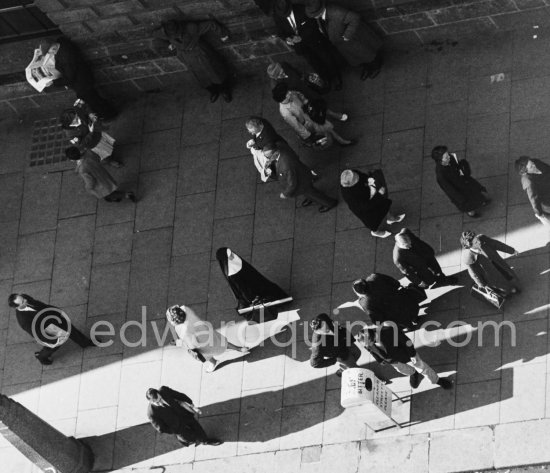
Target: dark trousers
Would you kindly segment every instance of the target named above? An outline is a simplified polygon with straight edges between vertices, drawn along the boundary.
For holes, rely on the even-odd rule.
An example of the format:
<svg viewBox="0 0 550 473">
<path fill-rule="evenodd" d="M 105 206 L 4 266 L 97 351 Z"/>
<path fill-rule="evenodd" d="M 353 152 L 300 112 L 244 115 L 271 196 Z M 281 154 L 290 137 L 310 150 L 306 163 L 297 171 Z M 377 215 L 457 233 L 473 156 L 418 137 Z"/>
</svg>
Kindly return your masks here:
<svg viewBox="0 0 550 473">
<path fill-rule="evenodd" d="M 335 206 L 337 204 L 337 200 L 333 199 L 317 189 L 311 184 L 308 189 L 304 190 L 303 195 L 307 198 L 317 203 L 322 206 L 331 207 Z"/>
<path fill-rule="evenodd" d="M 69 335 L 70 339 L 81 347 L 84 348 L 92 346 L 95 346 L 91 339 L 85 335 L 73 326 L 71 326 L 71 331 Z M 47 347 L 43 347 L 38 354 L 37 357 L 41 362 L 49 358 L 60 347 L 53 347 L 55 348 Z"/>
<path fill-rule="evenodd" d="M 126 192 L 121 190 L 115 190 L 110 194 L 103 198 L 108 202 L 119 202 L 126 197 Z"/>
</svg>

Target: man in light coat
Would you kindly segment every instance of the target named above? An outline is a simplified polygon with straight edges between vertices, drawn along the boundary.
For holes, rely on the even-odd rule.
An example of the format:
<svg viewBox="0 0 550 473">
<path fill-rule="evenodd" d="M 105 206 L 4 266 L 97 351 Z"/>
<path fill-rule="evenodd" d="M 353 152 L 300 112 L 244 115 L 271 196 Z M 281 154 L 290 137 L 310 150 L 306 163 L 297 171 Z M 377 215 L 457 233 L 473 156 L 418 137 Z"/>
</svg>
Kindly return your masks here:
<svg viewBox="0 0 550 473">
<path fill-rule="evenodd" d="M 65 150 L 67 158 L 77 163 L 75 171 L 79 174 L 84 181 L 86 191 L 99 199 L 103 199 L 109 202 L 120 202 L 124 197 L 134 202 L 138 202 L 134 192 L 121 190 L 116 181 L 100 163 L 99 157 L 90 150 L 85 150 L 81 151 L 76 147 L 70 147 Z"/>
</svg>

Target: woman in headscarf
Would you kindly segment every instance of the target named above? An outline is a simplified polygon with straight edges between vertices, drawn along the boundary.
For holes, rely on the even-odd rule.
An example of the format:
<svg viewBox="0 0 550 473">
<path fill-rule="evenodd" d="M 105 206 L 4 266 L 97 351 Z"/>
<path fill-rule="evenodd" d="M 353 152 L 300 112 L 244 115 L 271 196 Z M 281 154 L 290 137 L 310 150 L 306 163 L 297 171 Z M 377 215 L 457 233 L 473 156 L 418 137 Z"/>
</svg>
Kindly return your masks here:
<svg viewBox="0 0 550 473">
<path fill-rule="evenodd" d="M 167 309 L 166 316 L 169 323 L 174 326 L 176 332 L 179 338 L 188 349 L 189 354 L 197 360 L 205 363 L 207 373 L 214 372 L 219 361 L 219 357 L 229 349 L 238 351 L 242 353 L 248 353 L 247 347 L 239 347 L 231 343 L 224 338 L 215 330 L 211 324 L 203 320 L 189 307 L 183 305 L 179 306 L 175 305 Z"/>
<path fill-rule="evenodd" d="M 466 212 L 469 217 L 479 217 L 478 209 L 490 202 L 490 200 L 486 194 L 488 190 L 471 176 L 470 166 L 466 160 L 458 160 L 456 153 L 449 153 L 447 146 L 436 146 L 432 151 L 431 157 L 436 163 L 436 175 L 437 183 L 455 206 L 462 212 Z"/>
<path fill-rule="evenodd" d="M 400 222 L 405 218 L 405 214 L 395 215 L 389 211 L 393 202 L 388 196 L 387 186 L 382 171 L 376 170 L 366 173 L 356 170 L 348 170 L 343 171 L 341 175 L 341 190 L 342 196 L 352 213 L 362 221 L 367 228 L 371 230 L 371 235 L 381 238 L 385 238 L 391 235 L 391 232 L 384 228 L 385 224 L 389 225 Z"/>
<path fill-rule="evenodd" d="M 164 35 L 163 40 L 168 40 L 170 50 L 176 50 L 178 57 L 189 69 L 196 79 L 200 86 L 209 91 L 211 102 L 215 102 L 221 94 L 226 102 L 230 102 L 232 98 L 228 69 L 222 57 L 205 38 L 206 33 L 213 32 L 219 36 L 223 43 L 228 39 L 228 30 L 217 22 L 212 20 L 204 21 L 180 21 L 170 20 L 161 24 L 161 28 Z"/>
<path fill-rule="evenodd" d="M 464 231 L 461 235 L 460 240 L 462 248 L 468 251 L 463 252 L 462 262 L 467 268 L 469 275 L 477 286 L 481 288 L 489 288 L 506 295 L 518 293 L 520 291 L 518 278 L 515 272 L 499 254 L 498 251 L 514 255 L 519 254 L 515 249 L 501 242 L 482 234 L 476 234 L 472 231 Z"/>
<path fill-rule="evenodd" d="M 223 274 L 228 282 L 237 302 L 236 310 L 248 308 L 253 306 L 284 299 L 291 297 L 277 285 L 266 278 L 247 262 L 226 247 L 217 249 L 216 256 Z M 277 318 L 278 314 L 271 312 L 269 307 L 264 310 L 271 314 L 271 318 L 266 317 L 259 321 L 260 311 L 252 311 L 242 314 L 248 321 L 261 322 Z"/>
</svg>

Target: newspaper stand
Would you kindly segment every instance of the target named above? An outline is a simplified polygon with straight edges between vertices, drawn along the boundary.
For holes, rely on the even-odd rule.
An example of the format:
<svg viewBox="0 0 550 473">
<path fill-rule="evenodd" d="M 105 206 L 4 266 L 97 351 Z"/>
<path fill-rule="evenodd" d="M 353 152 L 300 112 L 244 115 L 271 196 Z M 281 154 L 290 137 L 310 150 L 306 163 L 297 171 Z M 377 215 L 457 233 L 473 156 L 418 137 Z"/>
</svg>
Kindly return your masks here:
<svg viewBox="0 0 550 473">
<path fill-rule="evenodd" d="M 367 426 L 376 432 L 388 428 L 388 418 L 396 427 L 403 428 L 392 416 L 392 410 L 393 396 L 403 404 L 404 400 L 388 388 L 372 371 L 362 368 L 351 368 L 343 371 L 342 375 L 341 392 L 341 407 L 348 408 L 360 407 L 361 411 L 359 415 L 367 417 L 370 423 L 365 422 Z"/>
</svg>

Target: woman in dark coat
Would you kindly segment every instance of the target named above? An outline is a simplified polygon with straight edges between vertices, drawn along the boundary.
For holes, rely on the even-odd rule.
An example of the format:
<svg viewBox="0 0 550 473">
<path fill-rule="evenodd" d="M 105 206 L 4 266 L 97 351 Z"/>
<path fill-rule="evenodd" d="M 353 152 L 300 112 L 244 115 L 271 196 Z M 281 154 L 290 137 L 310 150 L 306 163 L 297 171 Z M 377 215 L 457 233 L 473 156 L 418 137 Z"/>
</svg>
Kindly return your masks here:
<svg viewBox="0 0 550 473">
<path fill-rule="evenodd" d="M 514 294 L 520 291 L 518 281 L 518 277 L 514 271 L 499 254 L 498 251 L 514 255 L 519 254 L 514 248 L 501 242 L 482 234 L 476 234 L 471 231 L 466 231 L 462 233 L 460 240 L 463 249 L 468 250 L 463 253 L 462 262 L 467 268 L 469 274 L 476 285 L 483 288 L 487 287 L 506 295 L 510 294 Z"/>
<path fill-rule="evenodd" d="M 217 249 L 216 256 L 223 274 L 228 282 L 233 293 L 237 301 L 237 310 L 244 309 L 252 306 L 284 299 L 291 297 L 277 285 L 266 278 L 247 262 L 226 247 Z M 271 317 L 266 317 L 260 321 L 261 311 L 252 311 L 242 314 L 246 319 L 256 322 L 272 320 L 277 318 L 278 314 L 270 311 L 268 306 L 265 310 L 270 313 Z"/>
<path fill-rule="evenodd" d="M 471 217 L 479 217 L 477 210 L 491 201 L 486 194 L 488 190 L 472 177 L 469 165 L 466 160 L 458 160 L 456 154 L 448 152 L 447 146 L 436 146 L 432 151 L 432 158 L 436 163 L 436 178 L 439 185 L 452 202 L 460 211 L 465 212 Z"/>
<path fill-rule="evenodd" d="M 522 156 L 515 161 L 515 169 L 521 177 L 521 181 L 522 189 L 526 192 L 536 217 L 545 225 L 550 226 L 550 166 L 542 161 L 525 156 Z"/>
<path fill-rule="evenodd" d="M 384 221 L 388 225 L 400 222 L 404 219 L 405 214 L 395 215 L 389 211 L 393 202 L 388 196 L 387 186 L 382 171 L 376 170 L 366 173 L 356 170 L 344 170 L 341 175 L 341 190 L 342 196 L 352 213 L 356 216 L 363 222 L 365 226 L 371 230 L 371 235 L 382 238 L 388 237 L 392 234 L 384 228 Z"/>
<path fill-rule="evenodd" d="M 215 103 L 221 93 L 226 102 L 230 102 L 232 98 L 228 70 L 223 58 L 214 49 L 205 38 L 206 33 L 215 32 L 223 42 L 228 39 L 228 31 L 215 21 L 178 21 L 172 20 L 167 22 L 163 22 L 161 26 L 166 39 L 170 42 L 169 49 L 177 51 L 177 55 L 180 59 L 189 69 L 200 85 L 211 93 L 210 100 Z"/>
</svg>

